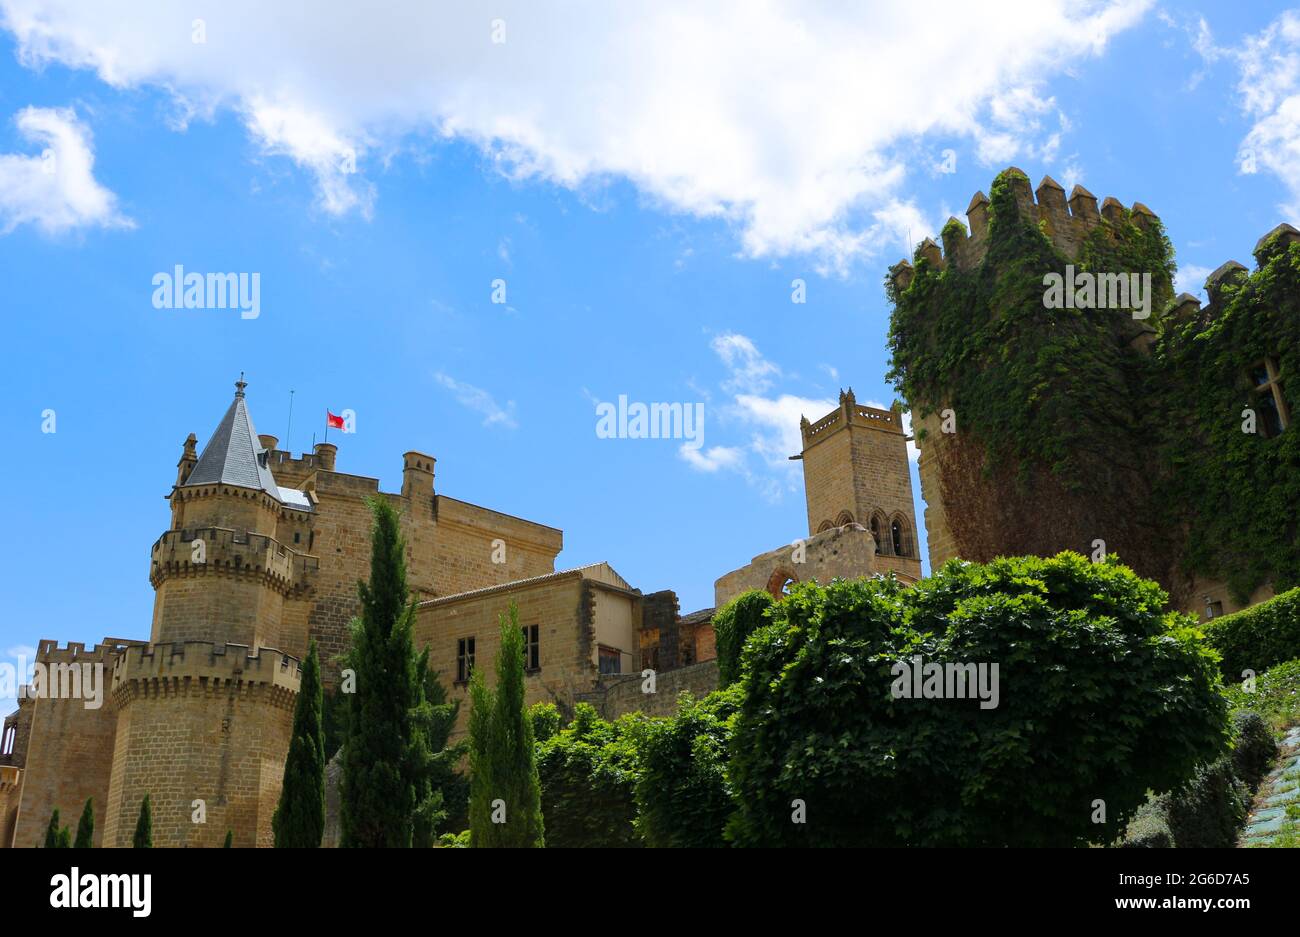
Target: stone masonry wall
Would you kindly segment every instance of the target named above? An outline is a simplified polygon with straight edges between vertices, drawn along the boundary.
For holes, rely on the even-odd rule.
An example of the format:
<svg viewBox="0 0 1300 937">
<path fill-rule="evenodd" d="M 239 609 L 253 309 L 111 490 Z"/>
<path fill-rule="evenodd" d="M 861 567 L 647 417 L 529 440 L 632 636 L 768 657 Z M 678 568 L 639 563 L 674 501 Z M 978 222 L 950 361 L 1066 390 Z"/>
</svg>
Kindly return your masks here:
<svg viewBox="0 0 1300 937">
<path fill-rule="evenodd" d="M 38 647 L 37 663 L 49 667 L 91 665 L 99 694 L 99 708 L 85 708 L 96 703 L 88 687 L 83 685 L 82 698 L 53 698 L 67 690 L 57 688 L 61 681 L 57 675 L 47 682 L 48 688 L 32 701 L 31 733 L 23 777 L 23 794 L 16 820 L 14 843 L 18 848 L 42 846 L 53 809 L 59 809 L 61 822 L 74 828 L 87 799 L 93 798 L 96 823 L 94 845 L 102 845 L 117 717 L 111 698 L 110 683 L 114 655 L 124 645 L 107 641 L 88 650 L 76 642 L 61 650 L 54 641 L 42 641 Z"/>
<path fill-rule="evenodd" d="M 576 700 L 591 704 L 604 719 L 612 721 L 627 713 L 640 712 L 650 716 L 670 716 L 676 714 L 680 694 L 686 690 L 697 700 L 718 688 L 718 673 L 716 660 L 709 660 L 676 670 L 657 672 L 655 679 L 655 694 L 643 693 L 644 680 L 640 674 L 614 675 L 602 675 L 593 689 Z"/>
<path fill-rule="evenodd" d="M 430 664 L 449 691 L 449 697 L 463 701 L 453 738 L 459 738 L 467 729 L 469 710 L 467 683 L 456 681 L 458 639 L 475 638 L 475 667 L 483 670 L 489 686 L 495 685 L 495 661 L 500 648 L 499 616 L 507 613 L 512 600 L 518 606 L 520 627 L 539 623 L 539 670 L 525 675 L 525 702 L 555 702 L 563 709 L 571 709 L 574 698 L 594 685 L 598 670 L 592 659 L 595 605 L 600 599 L 597 591 L 575 570 L 512 587 L 422 603 L 418 608 L 414 636 L 416 649 L 430 646 Z"/>
<path fill-rule="evenodd" d="M 750 589 L 766 590 L 773 581 L 779 586 L 786 576 L 801 582 L 815 579 L 824 585 L 836 577 L 852 579 L 871 575 L 879 570 L 878 560 L 895 559 L 876 556 L 874 538 L 858 524 L 830 529 L 807 539 L 804 546 L 804 563 L 794 563 L 795 547 L 785 546 L 757 556 L 747 565 L 724 575 L 715 582 L 715 604 L 719 608 L 739 594 Z"/>
<path fill-rule="evenodd" d="M 229 829 L 237 846 L 272 846 L 271 818 L 278 800 L 291 729 L 292 711 L 301 677 L 298 661 L 265 648 L 255 657 L 239 646 L 196 643 L 130 649 L 119 660 L 113 675 L 114 697 L 119 713 L 103 838 L 105 846 L 130 847 L 143 796 L 150 795 L 155 847 L 220 847 Z M 206 823 L 194 823 L 195 800 L 205 802 Z"/>
</svg>

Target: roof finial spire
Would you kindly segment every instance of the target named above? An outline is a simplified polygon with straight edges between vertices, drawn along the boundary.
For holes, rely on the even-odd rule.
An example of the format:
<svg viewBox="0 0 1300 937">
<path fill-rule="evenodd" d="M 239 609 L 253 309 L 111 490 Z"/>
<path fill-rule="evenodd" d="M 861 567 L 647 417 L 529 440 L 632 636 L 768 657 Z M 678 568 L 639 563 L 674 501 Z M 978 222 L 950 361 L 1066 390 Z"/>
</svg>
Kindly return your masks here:
<svg viewBox="0 0 1300 937">
<path fill-rule="evenodd" d="M 247 386 L 244 380 L 244 372 L 241 371 L 240 379 L 235 384 L 236 389 L 235 398 L 241 398 L 245 396 L 244 389 Z"/>
</svg>

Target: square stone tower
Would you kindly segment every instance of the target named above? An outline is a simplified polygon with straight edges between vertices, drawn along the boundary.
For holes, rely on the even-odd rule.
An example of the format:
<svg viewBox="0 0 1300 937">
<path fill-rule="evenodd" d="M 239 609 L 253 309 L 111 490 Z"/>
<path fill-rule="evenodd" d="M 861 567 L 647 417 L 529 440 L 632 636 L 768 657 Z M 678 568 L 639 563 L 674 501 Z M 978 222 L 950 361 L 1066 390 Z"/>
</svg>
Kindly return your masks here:
<svg viewBox="0 0 1300 937">
<path fill-rule="evenodd" d="M 813 423 L 801 418 L 802 454 L 810 535 L 855 523 L 871 531 L 877 545 L 875 567 L 881 570 L 892 570 L 916 580 L 921 575 L 907 447 L 900 408 L 885 410 L 859 405 L 851 389 L 840 392 L 839 407 Z"/>
</svg>

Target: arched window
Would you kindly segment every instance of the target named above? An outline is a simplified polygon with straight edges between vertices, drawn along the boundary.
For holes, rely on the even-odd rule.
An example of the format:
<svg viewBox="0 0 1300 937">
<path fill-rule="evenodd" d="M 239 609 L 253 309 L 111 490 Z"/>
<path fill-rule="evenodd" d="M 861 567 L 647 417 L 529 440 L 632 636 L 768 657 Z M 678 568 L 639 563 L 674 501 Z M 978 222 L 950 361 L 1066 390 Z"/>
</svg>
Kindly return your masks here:
<svg viewBox="0 0 1300 937">
<path fill-rule="evenodd" d="M 890 532 L 894 555 L 908 557 L 912 556 L 912 549 L 910 532 L 906 523 L 900 516 L 895 516 L 891 523 Z"/>
<path fill-rule="evenodd" d="M 851 513 L 847 511 L 842 511 L 836 521 L 835 526 L 842 527 L 854 523 L 854 519 Z"/>
<path fill-rule="evenodd" d="M 825 520 L 817 527 L 817 533 L 821 533 L 830 530 L 834 526 L 830 520 Z"/>
<path fill-rule="evenodd" d="M 870 527 L 876 546 L 877 553 L 881 555 L 889 555 L 894 552 L 892 548 L 892 543 L 888 535 L 889 526 L 882 512 L 877 512 L 871 517 Z"/>
</svg>

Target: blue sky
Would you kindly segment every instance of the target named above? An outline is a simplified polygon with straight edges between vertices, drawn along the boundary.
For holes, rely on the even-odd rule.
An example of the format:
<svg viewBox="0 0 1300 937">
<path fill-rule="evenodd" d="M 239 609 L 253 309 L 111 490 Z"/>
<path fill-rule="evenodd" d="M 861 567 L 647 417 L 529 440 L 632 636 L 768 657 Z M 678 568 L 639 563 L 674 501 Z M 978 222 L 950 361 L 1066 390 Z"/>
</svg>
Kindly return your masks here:
<svg viewBox="0 0 1300 937">
<path fill-rule="evenodd" d="M 1248 263 L 1256 239 L 1282 220 L 1300 222 L 1300 16 L 1266 4 L 1029 4 L 985 21 L 960 4 L 921 21 L 902 7 L 799 4 L 685 6 L 498 4 L 492 10 L 413 5 L 402 20 L 328 2 L 299 18 L 238 1 L 219 13 L 180 3 L 86 4 L 0 0 L 0 277 L 6 292 L 1 406 L 7 431 L 0 477 L 11 503 L 2 561 L 9 585 L 0 599 L 0 656 L 50 638 L 147 637 L 153 597 L 147 578 L 149 545 L 168 527 L 167 495 L 186 433 L 207 440 L 243 370 L 256 426 L 296 452 L 309 448 L 327 409 L 356 411 L 357 433 L 340 438 L 339 468 L 400 488 L 401 452 L 414 448 L 436 455 L 438 491 L 564 529 L 560 568 L 606 559 L 639 589 L 677 589 L 683 612 L 710 605 L 716 577 L 807 531 L 797 450 L 797 415 L 822 416 L 843 386 L 888 405 L 884 270 L 1009 165 L 1152 208 L 1167 225 L 1188 290 L 1228 258 Z M 704 402 L 704 448 L 683 454 L 680 441 L 597 439 L 594 401 Z M 255 320 L 231 310 L 154 309 L 152 278 L 180 263 L 189 271 L 259 273 L 262 309 Z M 806 281 L 807 303 L 791 303 L 793 279 Z M 507 303 L 490 302 L 496 278 L 506 280 Z M 42 433 L 43 411 L 54 410 L 57 432 Z M 285 438 L 290 389 L 295 392 L 292 436 Z M 949 149 L 956 171 L 939 171 Z"/>
</svg>

